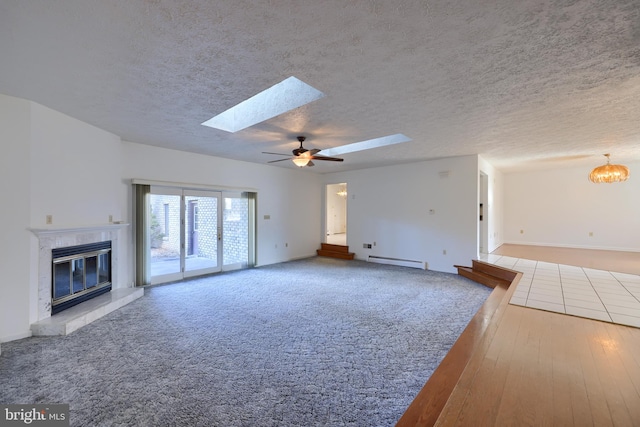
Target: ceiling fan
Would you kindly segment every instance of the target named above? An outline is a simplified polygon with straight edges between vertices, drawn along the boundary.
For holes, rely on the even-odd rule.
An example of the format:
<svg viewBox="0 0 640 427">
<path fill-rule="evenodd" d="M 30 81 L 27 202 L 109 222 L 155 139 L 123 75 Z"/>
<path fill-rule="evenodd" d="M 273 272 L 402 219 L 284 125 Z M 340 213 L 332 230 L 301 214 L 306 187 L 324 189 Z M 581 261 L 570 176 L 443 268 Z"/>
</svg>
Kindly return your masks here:
<svg viewBox="0 0 640 427">
<path fill-rule="evenodd" d="M 300 147 L 292 150 L 293 156 L 282 159 L 270 161 L 267 163 L 273 163 L 288 160 L 292 160 L 295 165 L 299 167 L 309 166 L 310 167 L 314 165 L 313 160 L 334 161 L 341 162 L 345 159 L 318 155 L 321 150 L 315 149 L 308 150 L 302 146 L 306 138 L 303 136 L 298 136 L 297 139 L 300 143 Z M 267 152 L 263 152 L 263 154 L 268 154 L 284 156 L 288 156 L 287 154 Z"/>
</svg>

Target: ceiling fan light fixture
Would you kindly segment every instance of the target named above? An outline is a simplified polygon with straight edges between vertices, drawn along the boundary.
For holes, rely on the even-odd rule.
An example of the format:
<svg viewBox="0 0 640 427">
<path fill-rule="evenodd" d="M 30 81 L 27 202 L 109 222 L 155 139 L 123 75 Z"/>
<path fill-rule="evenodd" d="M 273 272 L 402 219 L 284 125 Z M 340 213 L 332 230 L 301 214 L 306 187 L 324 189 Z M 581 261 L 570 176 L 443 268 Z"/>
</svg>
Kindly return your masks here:
<svg viewBox="0 0 640 427">
<path fill-rule="evenodd" d="M 607 158 L 607 162 L 605 165 L 599 166 L 593 169 L 589 176 L 589 180 L 594 183 L 610 183 L 626 181 L 629 177 L 629 168 L 623 165 L 610 164 L 610 154 L 603 155 Z"/>
<path fill-rule="evenodd" d="M 290 157 L 278 160 L 271 161 L 268 163 L 273 163 L 288 160 L 292 160 L 295 165 L 299 167 L 310 167 L 314 166 L 313 160 L 332 161 L 337 162 L 341 162 L 344 160 L 340 158 L 326 156 L 317 154 L 322 150 L 318 149 L 313 149 L 309 150 L 303 147 L 303 143 L 306 139 L 305 136 L 298 136 L 297 138 L 300 144 L 299 148 L 292 150 L 293 157 Z M 285 154 L 266 152 L 262 152 L 265 154 L 273 154 L 286 156 Z"/>
<path fill-rule="evenodd" d="M 299 167 L 303 167 L 307 165 L 311 159 L 307 157 L 306 157 L 299 156 L 292 159 L 292 160 L 295 165 Z"/>
</svg>

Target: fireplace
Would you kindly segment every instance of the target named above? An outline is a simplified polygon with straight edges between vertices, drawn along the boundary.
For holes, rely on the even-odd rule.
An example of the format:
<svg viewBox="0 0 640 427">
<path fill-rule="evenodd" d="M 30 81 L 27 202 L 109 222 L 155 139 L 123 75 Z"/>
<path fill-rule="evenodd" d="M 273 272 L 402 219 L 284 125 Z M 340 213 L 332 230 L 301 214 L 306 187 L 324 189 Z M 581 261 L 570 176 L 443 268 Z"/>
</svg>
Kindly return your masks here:
<svg viewBox="0 0 640 427">
<path fill-rule="evenodd" d="M 93 243 L 51 249 L 52 261 L 51 306 L 51 314 L 55 314 L 82 302 L 110 291 L 112 287 L 111 274 L 111 240 Z"/>
<path fill-rule="evenodd" d="M 47 321 L 52 317 L 52 303 L 55 298 L 53 292 L 54 269 L 53 256 L 54 250 L 111 241 L 110 259 L 110 279 L 112 291 L 104 290 L 104 296 L 113 295 L 116 290 L 132 287 L 126 285 L 126 262 L 122 260 L 120 251 L 122 239 L 120 231 L 129 225 L 120 222 L 111 224 L 70 228 L 48 228 L 30 229 L 37 238 L 37 251 L 32 252 L 38 265 L 37 291 L 33 293 L 31 302 L 32 318 L 35 323 Z M 65 318 L 65 312 L 59 313 Z M 89 285 L 89 289 L 96 288 Z"/>
<path fill-rule="evenodd" d="M 30 307 L 32 318 L 31 331 L 34 336 L 56 336 L 69 334 L 143 296 L 145 289 L 134 287 L 132 282 L 127 285 L 127 262 L 121 251 L 123 244 L 120 231 L 130 225 L 123 223 L 111 223 L 102 225 L 67 228 L 47 228 L 31 229 L 37 240 L 37 249 L 31 252 L 38 267 L 37 292 L 33 292 Z M 86 302 L 64 311 L 59 311 L 81 301 Z M 56 275 L 60 281 L 56 284 L 55 279 Z"/>
</svg>

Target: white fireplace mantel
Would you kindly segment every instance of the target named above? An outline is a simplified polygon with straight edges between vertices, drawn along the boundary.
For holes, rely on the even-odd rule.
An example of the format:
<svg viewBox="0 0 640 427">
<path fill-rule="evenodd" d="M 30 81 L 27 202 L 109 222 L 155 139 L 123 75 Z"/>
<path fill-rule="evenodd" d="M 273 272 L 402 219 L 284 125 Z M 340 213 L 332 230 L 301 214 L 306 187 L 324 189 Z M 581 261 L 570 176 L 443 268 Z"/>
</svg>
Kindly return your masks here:
<svg viewBox="0 0 640 427">
<path fill-rule="evenodd" d="M 68 234 L 101 231 L 107 231 L 121 229 L 129 226 L 131 224 L 125 223 L 109 223 L 107 224 L 103 224 L 87 226 L 69 227 L 54 227 L 32 228 L 29 230 L 38 237 L 45 235 Z"/>
</svg>

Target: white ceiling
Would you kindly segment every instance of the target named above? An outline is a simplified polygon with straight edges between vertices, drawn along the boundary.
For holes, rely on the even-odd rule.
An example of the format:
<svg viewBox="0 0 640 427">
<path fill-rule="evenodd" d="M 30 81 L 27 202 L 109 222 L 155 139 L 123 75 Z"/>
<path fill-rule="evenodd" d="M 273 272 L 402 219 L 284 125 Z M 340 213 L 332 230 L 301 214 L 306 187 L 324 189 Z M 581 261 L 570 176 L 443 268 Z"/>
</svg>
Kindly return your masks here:
<svg viewBox="0 0 640 427">
<path fill-rule="evenodd" d="M 412 0 L 307 0 L 208 0 L 0 0 L 0 93 L 32 100 L 114 133 L 128 141 L 258 163 L 275 159 L 261 151 L 289 152 L 298 145 L 296 135 L 308 136 L 304 147 L 324 149 L 399 133 L 412 137 L 412 142 L 343 155 L 344 163 L 318 162 L 311 171 L 322 173 L 478 153 L 504 172 L 583 164 L 586 170 L 605 161 L 601 155 L 610 152 L 615 164 L 640 160 L 640 3 L 636 0 Z M 234 134 L 200 125 L 204 121 L 292 75 L 326 94 L 324 98 Z M 273 166 L 293 168 L 292 162 L 278 162 Z"/>
</svg>

